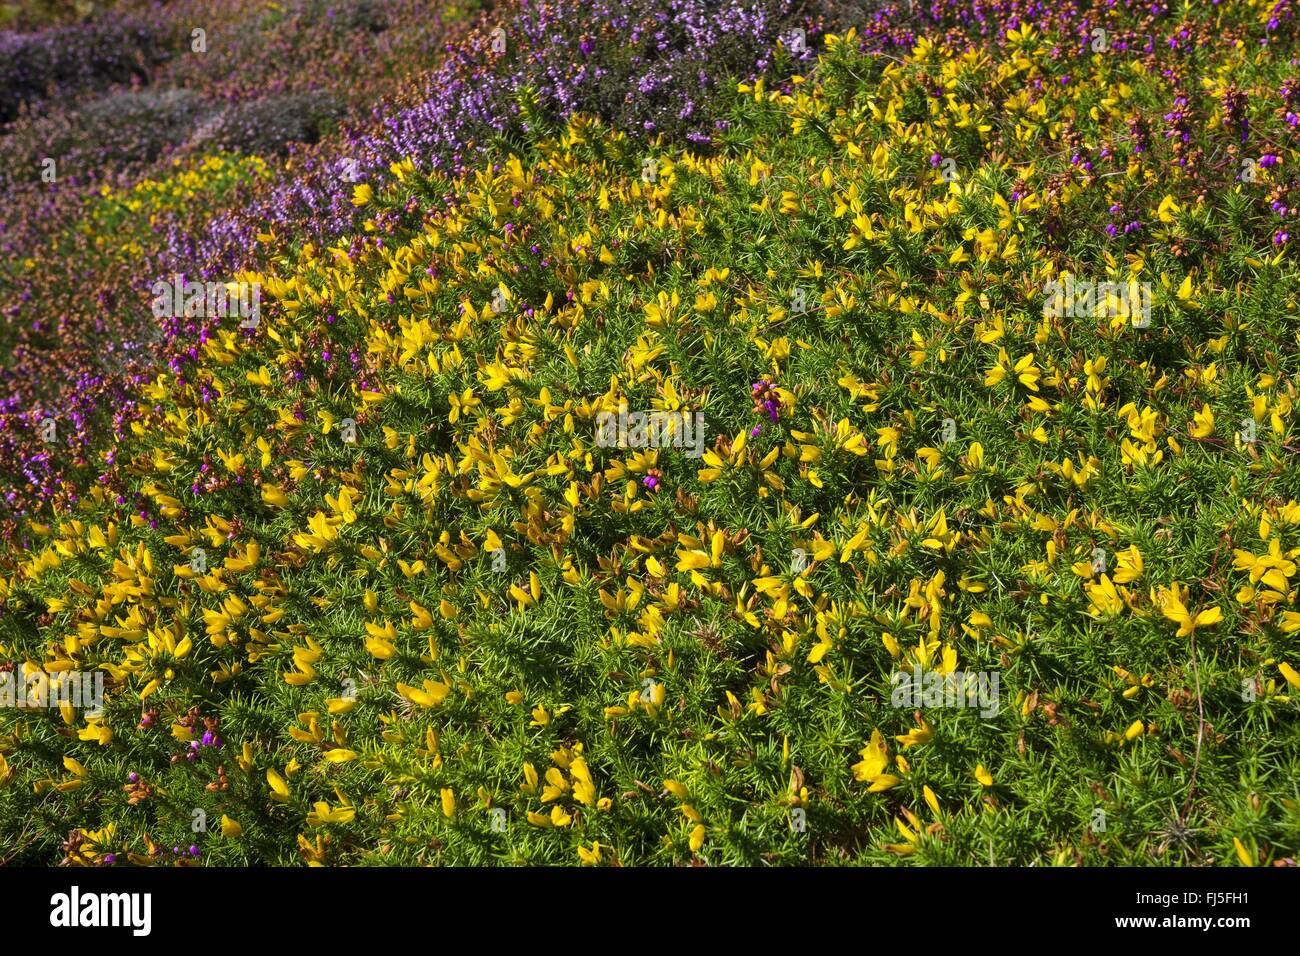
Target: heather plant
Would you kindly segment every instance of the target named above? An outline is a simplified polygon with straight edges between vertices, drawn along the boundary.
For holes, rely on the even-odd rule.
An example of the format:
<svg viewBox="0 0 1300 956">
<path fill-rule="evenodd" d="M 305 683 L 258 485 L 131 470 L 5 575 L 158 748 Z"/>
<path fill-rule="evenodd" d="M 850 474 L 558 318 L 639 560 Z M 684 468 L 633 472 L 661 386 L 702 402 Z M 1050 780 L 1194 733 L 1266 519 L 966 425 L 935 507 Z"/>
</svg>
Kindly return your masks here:
<svg viewBox="0 0 1300 956">
<path fill-rule="evenodd" d="M 423 0 L 298 0 L 273 6 L 257 6 L 220 0 L 197 0 L 187 8 L 188 22 L 207 25 L 207 50 L 201 55 L 175 57 L 156 75 L 155 82 L 198 90 L 230 101 L 253 101 L 267 96 L 316 93 L 327 94 L 364 110 L 374 105 L 377 95 L 397 80 L 433 66 L 441 46 L 480 5 L 477 1 L 448 6 Z"/>
<path fill-rule="evenodd" d="M 118 84 L 146 80 L 154 67 L 169 56 L 170 48 L 142 22 L 129 18 L 113 17 L 94 23 L 63 26 L 32 34 L 0 31 L 0 124 L 16 118 L 24 104 L 39 108 L 47 100 L 56 97 L 80 96 Z"/>
<path fill-rule="evenodd" d="M 273 95 L 252 101 L 230 105 L 215 112 L 210 119 L 204 120 L 186 143 L 187 148 L 207 152 L 241 152 L 268 158 L 286 152 L 290 144 L 316 142 L 336 124 L 344 112 L 342 104 L 326 94 Z"/>
<path fill-rule="evenodd" d="M 48 183 L 47 168 L 65 178 L 73 177 L 73 184 L 100 181 L 129 182 L 147 172 L 158 162 L 178 155 L 235 152 L 267 158 L 285 153 L 292 143 L 314 143 L 333 128 L 343 114 L 343 105 L 324 94 L 284 94 L 236 104 L 209 99 L 187 89 L 148 89 L 116 93 L 90 101 L 74 112 L 61 112 L 29 122 L 19 120 L 0 141 L 0 183 Z"/>
<path fill-rule="evenodd" d="M 380 137 L 370 144 L 381 155 L 426 156 L 432 168 L 457 170 L 470 156 L 464 152 L 471 144 L 481 145 L 520 130 L 519 98 L 526 91 L 543 114 L 558 121 L 575 111 L 597 116 L 633 134 L 707 146 L 720 118 L 709 111 L 710 92 L 729 76 L 749 77 L 767 71 L 781 29 L 798 26 L 814 37 L 821 24 L 783 0 L 761 4 L 702 3 L 691 0 L 641 0 L 619 4 L 559 2 L 521 5 L 498 35 L 486 29 L 456 50 L 384 121 Z M 786 62 L 812 59 L 809 47 Z"/>
<path fill-rule="evenodd" d="M 58 179 L 48 182 L 46 159 L 52 160 L 56 177 L 72 178 L 72 184 L 92 182 L 113 174 L 140 174 L 158 159 L 166 159 L 181 149 L 205 124 L 217 120 L 216 108 L 188 90 L 147 88 L 113 93 L 87 101 L 74 111 L 59 111 L 46 116 L 16 121 L 0 142 L 0 182 L 26 182 L 58 187 Z"/>
</svg>

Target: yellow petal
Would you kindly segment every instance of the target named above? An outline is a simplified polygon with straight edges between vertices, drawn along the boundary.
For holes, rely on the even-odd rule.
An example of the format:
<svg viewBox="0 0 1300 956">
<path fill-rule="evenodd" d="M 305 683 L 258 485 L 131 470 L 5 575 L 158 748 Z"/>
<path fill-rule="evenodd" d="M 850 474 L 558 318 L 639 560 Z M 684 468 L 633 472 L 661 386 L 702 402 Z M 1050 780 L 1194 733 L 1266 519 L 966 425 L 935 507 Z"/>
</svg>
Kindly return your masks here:
<svg viewBox="0 0 1300 956">
<path fill-rule="evenodd" d="M 289 796 L 289 790 L 282 776 L 273 769 L 267 769 L 266 778 L 272 790 L 272 799 L 280 801 L 287 800 Z"/>
<path fill-rule="evenodd" d="M 704 825 L 700 824 L 695 827 L 690 834 L 689 843 L 691 852 L 698 852 L 704 843 L 706 832 Z"/>
<path fill-rule="evenodd" d="M 1236 854 L 1243 866 L 1250 867 L 1256 866 L 1255 860 L 1243 844 L 1238 838 L 1234 837 L 1233 840 Z"/>
<path fill-rule="evenodd" d="M 1283 662 L 1279 664 L 1279 670 L 1288 683 L 1295 688 L 1300 689 L 1300 674 L 1287 663 Z"/>
<path fill-rule="evenodd" d="M 936 816 L 941 813 L 940 806 L 936 796 L 929 786 L 923 786 L 923 795 L 926 802 Z"/>
</svg>

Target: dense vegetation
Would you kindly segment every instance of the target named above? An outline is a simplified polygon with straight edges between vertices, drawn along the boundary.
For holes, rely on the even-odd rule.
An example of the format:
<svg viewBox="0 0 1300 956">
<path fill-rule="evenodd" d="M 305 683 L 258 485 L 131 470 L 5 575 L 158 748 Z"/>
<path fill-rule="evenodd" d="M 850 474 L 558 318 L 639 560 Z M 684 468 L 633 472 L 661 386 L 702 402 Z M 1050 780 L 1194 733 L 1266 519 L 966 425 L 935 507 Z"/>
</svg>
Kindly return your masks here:
<svg viewBox="0 0 1300 956">
<path fill-rule="evenodd" d="M 1288 865 L 1300 844 L 1300 611 L 1295 606 L 1300 514 L 1295 426 L 1297 273 L 1290 259 L 1300 98 L 1290 6 L 936 4 L 921 12 L 646 2 L 574 15 L 564 3 L 490 12 L 434 68 L 302 159 L 274 148 L 195 150 L 83 195 L 59 256 L 29 266 L 72 298 L 88 261 L 120 264 L 95 313 L 117 314 L 105 347 L 71 359 L 91 320 L 70 320 L 45 350 L 63 363 L 110 359 L 117 404 L 72 388 L 82 406 L 13 402 L 9 541 L 0 559 L 0 658 L 18 673 L 101 670 L 107 689 L 103 715 L 62 708 L 0 709 L 0 860 L 84 864 L 1207 864 Z M 260 322 L 213 315 L 148 319 L 153 282 L 177 272 L 261 288 Z M 702 412 L 707 447 L 611 447 L 598 440 L 601 414 Z M 899 695 L 898 673 L 996 677 L 997 700 L 973 707 Z M 1150 297 L 1145 315 L 1125 307 L 1133 288 Z M 692 88 L 682 63 L 710 72 Z"/>
</svg>

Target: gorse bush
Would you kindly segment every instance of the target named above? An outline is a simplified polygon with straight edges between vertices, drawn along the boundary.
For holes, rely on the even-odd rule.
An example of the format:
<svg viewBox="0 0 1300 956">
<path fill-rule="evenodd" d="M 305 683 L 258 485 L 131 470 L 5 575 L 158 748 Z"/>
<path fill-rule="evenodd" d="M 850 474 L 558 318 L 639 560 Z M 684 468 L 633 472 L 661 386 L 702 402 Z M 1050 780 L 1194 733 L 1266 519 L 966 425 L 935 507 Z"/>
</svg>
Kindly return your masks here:
<svg viewBox="0 0 1300 956">
<path fill-rule="evenodd" d="M 434 168 L 458 169 L 490 147 L 519 139 L 531 124 L 553 127 L 575 108 L 605 116 L 646 139 L 666 133 L 704 146 L 717 125 L 708 90 L 770 67 L 774 37 L 794 24 L 817 36 L 820 19 L 784 1 L 754 5 L 650 2 L 594 9 L 567 4 L 485 11 L 479 33 L 449 49 L 430 75 L 420 71 L 435 62 L 431 37 L 451 37 L 477 3 L 435 14 L 418 1 L 336 5 L 306 1 L 251 13 L 223 0 L 196 0 L 168 11 L 158 28 L 180 37 L 187 50 L 191 24 L 209 23 L 207 53 L 178 55 L 152 76 L 152 92 L 131 97 L 123 130 L 102 130 L 77 106 L 16 127 L 3 151 L 6 173 L 16 183 L 36 184 L 3 227 L 16 291 L 7 304 L 12 361 L 29 387 L 12 395 L 33 423 L 48 411 L 80 407 L 82 398 L 66 392 L 67 384 L 99 368 L 64 372 L 85 349 L 62 339 L 63 331 L 98 326 L 103 315 L 85 316 L 74 298 L 72 315 L 54 319 L 46 304 L 63 293 L 49 288 L 45 268 L 28 269 L 33 249 L 78 245 L 80 199 L 70 196 L 52 203 L 48 189 L 102 184 L 129 185 L 147 164 L 211 145 L 283 159 L 254 199 L 196 217 L 191 210 L 161 210 L 155 228 L 132 243 L 133 256 L 165 257 L 165 270 L 224 275 L 279 253 L 270 237 L 294 233 L 327 242 L 360 227 L 351 195 L 352 178 L 383 170 L 410 154 Z M 358 77 L 374 77 L 379 90 L 391 87 L 398 67 L 419 78 L 366 122 L 357 122 L 356 102 L 376 91 Z M 164 112 L 153 129 L 138 129 L 144 106 L 154 102 Z M 60 178 L 56 188 L 40 182 L 46 157 L 55 159 Z M 511 24 L 502 54 L 495 51 L 492 28 L 503 21 Z M 332 128 L 338 117 L 344 130 L 313 149 L 300 148 Z M 178 105 L 192 112 L 184 129 L 173 123 Z M 22 448 L 36 432 L 25 427 L 10 445 Z M 328 107 L 335 95 L 352 111 L 343 117 Z M 296 115 L 303 96 L 312 99 L 311 116 Z M 133 260 L 101 267 L 101 271 L 140 266 Z M 58 464 L 33 446 L 24 457 L 38 455 L 53 468 Z M 122 336 L 136 340 L 142 329 L 125 325 Z M 796 61 L 787 57 L 777 69 L 788 75 Z M 114 326 L 134 316 L 118 313 L 108 320 Z M 26 505 L 29 482 L 21 482 L 20 496 Z M 378 29 L 384 23 L 401 23 L 402 29 Z"/>
<path fill-rule="evenodd" d="M 853 31 L 825 36 L 800 74 L 718 84 L 707 150 L 576 114 L 560 122 L 531 100 L 460 174 L 414 155 L 365 172 L 347 191 L 358 226 L 335 237 L 281 223 L 266 264 L 222 276 L 261 289 L 260 324 L 202 315 L 159 318 L 172 343 L 167 363 L 118 414 L 116 440 L 91 460 L 60 419 L 43 450 L 49 510 L 20 522 L 0 562 L 0 645 L 16 676 L 97 670 L 106 676 L 103 713 L 58 706 L 0 710 L 0 819 L 15 821 L 5 860 L 104 866 L 163 864 L 1292 864 L 1300 841 L 1300 608 L 1296 607 L 1300 481 L 1294 463 L 1297 285 L 1288 232 L 1296 150 L 1289 46 L 1259 46 L 1265 25 L 1233 7 L 1199 10 L 1141 46 L 1126 11 L 1108 11 L 1105 51 L 1078 44 L 1087 23 L 1047 32 L 1027 22 L 955 44 L 925 38 L 886 53 Z M 101 198 L 94 233 L 104 236 L 215 182 L 237 194 L 251 160 L 219 160 Z M 702 456 L 665 430 L 636 431 L 684 411 L 704 415 Z M 957 674 L 975 679 L 977 706 L 942 690 Z M 1136 310 L 1116 301 L 1131 286 L 1144 290 Z M 147 308 L 149 275 L 126 308 Z"/>
<path fill-rule="evenodd" d="M 328 149 L 301 159 L 254 207 L 240 212 L 242 241 L 230 242 L 231 220 L 218 221 L 209 236 L 195 237 L 205 262 L 216 262 L 215 246 L 243 252 L 228 268 L 248 266 L 256 237 L 269 226 L 305 226 L 325 241 L 355 229 L 360 224 L 350 199 L 351 177 L 340 174 L 345 168 L 367 176 L 407 157 L 426 167 L 455 172 L 474 162 L 489 145 L 507 145 L 529 134 L 529 124 L 555 124 L 574 111 L 598 116 L 645 139 L 659 136 L 706 146 L 721 120 L 710 112 L 710 91 L 734 75 L 745 77 L 770 68 L 769 57 L 779 31 L 798 24 L 815 36 L 821 21 L 798 13 L 787 0 L 746 6 L 658 0 L 595 7 L 567 2 L 506 7 L 485 13 L 477 33 L 448 49 L 441 63 L 377 110 L 372 124 L 356 126 Z"/>
<path fill-rule="evenodd" d="M 118 190 L 106 189 L 77 206 L 81 224 L 35 257 L 19 261 L 15 281 L 42 291 L 41 319 L 17 322 L 29 300 L 15 302 L 5 316 L 13 345 L 0 372 L 4 397 L 0 401 L 0 461 L 5 462 L 5 485 L 0 509 L 6 521 L 29 500 L 49 497 L 67 486 L 66 468 L 87 466 L 93 450 L 127 429 L 135 388 L 149 381 L 160 352 L 139 345 L 163 338 L 151 312 L 148 291 L 155 278 L 173 273 L 171 245 L 156 233 L 164 220 L 179 233 L 191 234 L 210 217 L 213 206 L 246 204 L 253 184 L 268 176 L 267 164 L 258 157 L 209 157 L 196 161 L 175 159 L 164 175 Z M 32 410 L 57 408 L 65 456 L 41 440 Z M 46 194 L 28 183 L 18 198 L 33 197 L 29 212 L 40 214 L 42 199 L 52 204 L 80 194 L 64 191 Z M 69 213 L 55 205 L 50 215 Z M 196 275 L 205 281 L 212 276 L 201 271 Z"/>
</svg>

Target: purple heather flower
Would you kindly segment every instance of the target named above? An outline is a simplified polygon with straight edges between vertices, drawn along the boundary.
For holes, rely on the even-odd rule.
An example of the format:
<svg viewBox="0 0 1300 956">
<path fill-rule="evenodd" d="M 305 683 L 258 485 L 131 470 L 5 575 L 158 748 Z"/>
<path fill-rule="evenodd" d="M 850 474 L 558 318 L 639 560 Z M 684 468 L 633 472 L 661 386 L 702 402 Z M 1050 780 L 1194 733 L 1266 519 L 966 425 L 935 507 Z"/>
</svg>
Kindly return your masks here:
<svg viewBox="0 0 1300 956">
<path fill-rule="evenodd" d="M 649 489 L 653 491 L 658 487 L 659 479 L 652 475 L 648 475 L 643 478 L 642 483 Z"/>
</svg>

